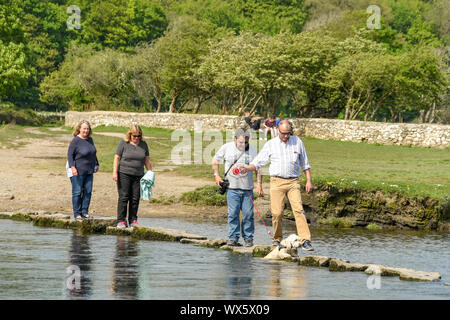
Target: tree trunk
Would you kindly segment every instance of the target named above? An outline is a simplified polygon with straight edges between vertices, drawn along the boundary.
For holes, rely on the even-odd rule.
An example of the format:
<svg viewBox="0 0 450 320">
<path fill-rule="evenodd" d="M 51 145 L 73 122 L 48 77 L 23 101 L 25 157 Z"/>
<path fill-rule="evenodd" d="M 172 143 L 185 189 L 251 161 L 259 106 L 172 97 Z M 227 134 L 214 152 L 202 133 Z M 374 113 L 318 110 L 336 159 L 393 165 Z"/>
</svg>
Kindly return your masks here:
<svg viewBox="0 0 450 320">
<path fill-rule="evenodd" d="M 253 115 L 259 103 L 259 102 L 262 98 L 262 96 L 259 96 L 257 100 L 254 102 L 253 106 L 250 111 L 250 114 Z"/>
<path fill-rule="evenodd" d="M 426 116 L 425 110 L 421 109 L 420 111 L 419 109 L 419 123 L 425 123 L 425 114 Z"/>
<path fill-rule="evenodd" d="M 157 108 L 156 112 L 159 113 L 161 110 L 162 102 L 162 98 L 160 97 L 161 98 L 156 98 L 157 104 Z"/>
<path fill-rule="evenodd" d="M 178 95 L 173 95 L 172 98 L 171 105 L 170 103 L 169 109 L 169 113 L 174 113 L 176 112 L 175 105 L 178 98 Z"/>
</svg>

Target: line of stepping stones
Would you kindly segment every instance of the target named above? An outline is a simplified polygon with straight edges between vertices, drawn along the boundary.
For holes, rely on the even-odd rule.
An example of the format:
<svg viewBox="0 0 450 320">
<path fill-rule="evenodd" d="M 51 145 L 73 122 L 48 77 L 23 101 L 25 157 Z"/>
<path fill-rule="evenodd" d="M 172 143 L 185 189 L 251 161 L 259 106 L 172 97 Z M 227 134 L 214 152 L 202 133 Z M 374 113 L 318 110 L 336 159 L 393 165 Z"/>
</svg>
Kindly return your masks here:
<svg viewBox="0 0 450 320">
<path fill-rule="evenodd" d="M 264 245 L 256 245 L 252 247 L 238 247 L 226 245 L 226 240 L 220 239 L 209 240 L 203 236 L 189 233 L 183 230 L 150 227 L 144 226 L 129 228 L 116 228 L 117 220 L 112 217 L 99 217 L 87 219 L 81 221 L 73 220 L 70 215 L 58 213 L 49 213 L 42 211 L 36 211 L 23 209 L 18 212 L 0 212 L 0 218 L 31 222 L 36 226 L 79 230 L 83 233 L 87 234 L 91 233 L 111 235 L 125 235 L 144 240 L 163 241 L 172 241 L 184 243 L 189 243 L 199 246 L 229 250 L 237 254 L 250 254 L 254 257 L 264 257 L 274 249 L 274 246 Z M 350 261 L 324 256 L 309 255 L 301 257 L 293 257 L 285 259 L 283 261 L 295 262 L 302 266 L 317 267 L 325 267 L 332 271 L 338 272 L 351 271 L 356 271 L 363 272 L 369 275 L 377 274 L 381 276 L 398 276 L 400 280 L 417 281 L 440 281 L 441 277 L 438 272 L 427 272 L 404 268 L 396 268 L 375 264 L 368 264 L 350 263 Z M 443 285 L 450 286 L 449 282 Z"/>
</svg>

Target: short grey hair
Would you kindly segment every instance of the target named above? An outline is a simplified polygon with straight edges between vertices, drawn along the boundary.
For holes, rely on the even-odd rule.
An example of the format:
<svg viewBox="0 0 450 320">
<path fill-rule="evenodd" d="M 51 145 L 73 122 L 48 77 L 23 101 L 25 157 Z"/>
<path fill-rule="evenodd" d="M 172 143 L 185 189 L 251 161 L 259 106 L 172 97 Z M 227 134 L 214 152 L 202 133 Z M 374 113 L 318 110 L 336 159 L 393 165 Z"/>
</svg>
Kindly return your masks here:
<svg viewBox="0 0 450 320">
<path fill-rule="evenodd" d="M 235 131 L 234 136 L 236 139 L 242 136 L 245 138 L 249 138 L 250 140 L 251 136 L 251 135 L 249 131 L 243 128 L 239 128 Z"/>
</svg>

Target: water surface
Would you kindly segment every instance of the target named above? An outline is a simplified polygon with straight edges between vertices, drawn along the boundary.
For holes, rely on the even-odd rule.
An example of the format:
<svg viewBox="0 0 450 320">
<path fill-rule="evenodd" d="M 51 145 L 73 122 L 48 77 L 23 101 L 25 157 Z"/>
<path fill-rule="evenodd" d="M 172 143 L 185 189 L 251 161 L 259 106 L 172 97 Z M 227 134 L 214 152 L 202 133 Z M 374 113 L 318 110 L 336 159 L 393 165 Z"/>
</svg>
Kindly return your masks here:
<svg viewBox="0 0 450 320">
<path fill-rule="evenodd" d="M 362 229 L 312 229 L 314 254 L 330 256 L 361 263 L 376 263 L 419 270 L 440 272 L 443 279 L 439 282 L 403 282 L 396 277 L 381 277 L 380 289 L 368 289 L 367 282 L 369 276 L 361 272 L 329 272 L 327 268 L 303 267 L 293 263 L 267 261 L 247 255 L 239 255 L 226 251 L 173 242 L 134 240 L 127 236 L 83 235 L 71 230 L 36 227 L 29 223 L 2 219 L 0 230 L 0 299 L 214 299 L 450 299 L 450 287 L 443 286 L 443 282 L 450 282 L 450 266 L 449 235 L 435 233 L 370 231 Z M 189 219 L 140 218 L 141 225 L 179 229 L 213 238 L 226 238 L 227 224 Z M 263 224 L 256 222 L 255 244 L 271 244 L 270 239 Z M 81 276 L 78 290 L 75 281 L 67 283 L 74 271 L 79 270 Z M 284 232 L 286 236 L 295 231 L 293 226 L 284 226 Z"/>
</svg>

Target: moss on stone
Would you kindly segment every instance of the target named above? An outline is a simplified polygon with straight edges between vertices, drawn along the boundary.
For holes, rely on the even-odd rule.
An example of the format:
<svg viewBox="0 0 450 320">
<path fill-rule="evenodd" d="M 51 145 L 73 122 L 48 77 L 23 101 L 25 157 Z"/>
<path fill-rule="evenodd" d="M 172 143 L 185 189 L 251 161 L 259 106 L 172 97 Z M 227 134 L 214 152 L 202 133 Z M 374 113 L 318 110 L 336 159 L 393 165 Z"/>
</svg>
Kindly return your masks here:
<svg viewBox="0 0 450 320">
<path fill-rule="evenodd" d="M 124 235 L 128 236 L 132 234 L 131 233 L 132 231 L 128 228 L 106 227 L 105 234 L 108 235 L 117 235 L 121 236 Z"/>
<path fill-rule="evenodd" d="M 371 223 L 369 224 L 365 227 L 369 230 L 381 230 L 382 228 L 382 227 L 374 223 Z"/>
<path fill-rule="evenodd" d="M 328 217 L 324 219 L 323 218 L 319 219 L 318 220 L 319 224 L 329 225 L 333 226 L 337 228 L 349 228 L 354 227 L 355 223 L 355 222 L 352 218 L 344 217 L 338 218 L 340 217 Z"/>
<path fill-rule="evenodd" d="M 274 246 L 268 246 L 256 245 L 258 246 L 254 246 L 252 255 L 254 256 L 252 257 L 264 257 L 271 252 L 274 248 Z"/>
<path fill-rule="evenodd" d="M 298 260 L 298 264 L 304 266 L 310 266 L 319 267 L 320 265 L 318 260 L 311 256 L 304 256 L 306 257 L 302 257 Z"/>
<path fill-rule="evenodd" d="M 32 215 L 28 214 L 20 213 L 15 213 L 8 217 L 8 219 L 9 219 L 17 221 L 24 221 L 28 222 L 33 220 Z"/>
<path fill-rule="evenodd" d="M 44 216 L 39 216 L 39 215 L 32 218 L 33 224 L 33 225 L 43 227 L 55 228 L 66 229 L 78 229 L 80 225 L 80 222 L 76 221 L 72 221 L 64 219 L 58 219 L 50 217 Z"/>
<path fill-rule="evenodd" d="M 159 232 L 153 229 L 143 227 L 139 227 L 137 228 L 133 228 L 131 235 L 133 238 L 146 240 L 163 241 L 178 241 L 179 237 L 174 236 L 167 233 Z"/>
</svg>

